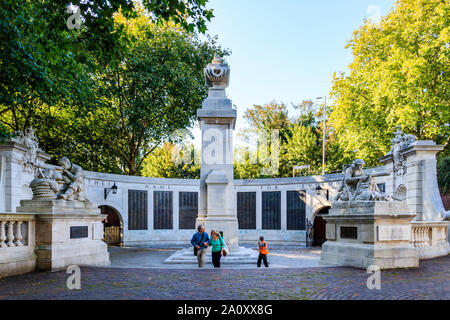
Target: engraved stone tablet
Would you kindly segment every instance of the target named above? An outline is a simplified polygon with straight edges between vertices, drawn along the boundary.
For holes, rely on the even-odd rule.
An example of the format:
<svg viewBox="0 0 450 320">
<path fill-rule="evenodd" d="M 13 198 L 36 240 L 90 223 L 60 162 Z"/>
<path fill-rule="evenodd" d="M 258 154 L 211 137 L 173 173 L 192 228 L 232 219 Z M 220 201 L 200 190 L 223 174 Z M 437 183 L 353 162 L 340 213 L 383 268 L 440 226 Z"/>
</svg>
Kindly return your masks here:
<svg viewBox="0 0 450 320">
<path fill-rule="evenodd" d="M 355 239 L 359 238 L 357 236 L 358 232 L 357 227 L 351 227 L 344 226 L 340 227 L 340 238 L 343 239 Z"/>
<path fill-rule="evenodd" d="M 378 226 L 378 241 L 395 241 L 404 240 L 408 241 L 410 240 L 411 228 L 410 226 Z"/>
<path fill-rule="evenodd" d="M 71 227 L 70 228 L 70 238 L 73 239 L 87 238 L 88 236 L 88 226 L 73 226 Z"/>
</svg>

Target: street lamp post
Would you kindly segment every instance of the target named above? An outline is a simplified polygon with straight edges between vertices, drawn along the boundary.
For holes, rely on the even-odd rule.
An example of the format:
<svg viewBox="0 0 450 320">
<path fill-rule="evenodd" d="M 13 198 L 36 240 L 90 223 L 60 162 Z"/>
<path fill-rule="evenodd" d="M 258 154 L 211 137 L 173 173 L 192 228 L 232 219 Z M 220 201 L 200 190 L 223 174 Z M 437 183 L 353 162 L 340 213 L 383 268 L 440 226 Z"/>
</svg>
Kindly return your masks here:
<svg viewBox="0 0 450 320">
<path fill-rule="evenodd" d="M 325 147 L 326 137 L 325 133 L 326 129 L 326 96 L 322 97 L 318 97 L 317 100 L 324 99 L 323 116 L 323 138 L 322 163 L 322 175 L 326 174 L 325 173 Z"/>
</svg>

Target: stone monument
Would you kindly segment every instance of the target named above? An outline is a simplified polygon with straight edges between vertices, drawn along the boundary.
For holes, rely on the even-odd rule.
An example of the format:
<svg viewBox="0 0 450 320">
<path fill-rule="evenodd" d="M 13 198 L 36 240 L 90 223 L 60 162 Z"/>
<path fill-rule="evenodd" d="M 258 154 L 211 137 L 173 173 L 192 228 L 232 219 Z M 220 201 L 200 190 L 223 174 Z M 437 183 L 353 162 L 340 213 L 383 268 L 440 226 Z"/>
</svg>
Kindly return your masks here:
<svg viewBox="0 0 450 320">
<path fill-rule="evenodd" d="M 103 226 L 102 222 L 105 218 L 96 204 L 89 202 L 84 195 L 84 175 L 81 167 L 70 162 L 69 158 L 63 157 L 59 162 L 62 169 L 57 167 L 44 169 L 38 167 L 36 177 L 30 184 L 34 197 L 30 200 L 21 200 L 16 212 L 20 214 L 28 213 L 36 215 L 36 266 L 38 270 L 56 270 L 72 265 L 106 266 L 110 264 L 107 246 L 103 241 Z"/>
<path fill-rule="evenodd" d="M 450 220 L 450 211 L 445 211 L 439 191 L 437 182 L 436 163 L 436 154 L 445 148 L 441 145 L 436 145 L 434 141 L 417 140 L 415 136 L 410 135 L 397 131 L 393 139 L 390 152 L 379 159 L 390 174 L 387 185 L 397 196 L 406 201 L 410 213 L 414 214 L 415 218 L 411 223 L 412 229 L 412 237 L 411 241 L 418 251 L 420 259 L 427 259 L 440 256 L 447 255 L 450 250 L 448 239 L 448 224 L 446 220 Z"/>
<path fill-rule="evenodd" d="M 322 245 L 321 263 L 327 264 L 351 266 L 359 268 L 367 268 L 373 264 L 383 269 L 418 267 L 419 259 L 417 251 L 411 243 L 411 228 L 410 221 L 414 218 L 414 214 L 410 213 L 404 201 L 399 201 L 389 195 L 382 192 L 377 188 L 372 176 L 363 172 L 364 160 L 357 159 L 350 165 L 344 166 L 342 181 L 328 215 L 323 217 L 327 221 L 326 230 L 327 241 Z"/>
<path fill-rule="evenodd" d="M 448 239 L 448 222 L 445 220 L 449 213 L 445 211 L 440 195 L 437 181 L 436 162 L 436 154 L 445 148 L 432 141 L 425 141 L 419 140 L 409 145 L 401 151 L 402 156 L 406 159 L 407 175 L 406 180 L 407 196 L 406 200 L 409 210 L 416 216 L 411 223 L 413 231 L 412 234 L 412 240 L 418 251 L 420 259 L 427 259 L 442 256 L 446 256 L 450 250 Z"/>
<path fill-rule="evenodd" d="M 202 132 L 202 155 L 200 177 L 200 189 L 199 198 L 200 202 L 199 213 L 196 225 L 203 224 L 207 231 L 213 229 L 223 231 L 228 244 L 232 251 L 238 249 L 238 220 L 234 210 L 233 157 L 233 132 L 236 120 L 236 110 L 232 108 L 232 103 L 226 96 L 225 89 L 229 86 L 230 68 L 221 58 L 215 57 L 212 62 L 205 69 L 205 77 L 209 90 L 208 98 L 203 102 L 202 109 L 198 110 L 197 114 Z"/>
<path fill-rule="evenodd" d="M 214 57 L 213 61 L 204 69 L 205 79 L 209 89 L 208 96 L 204 101 L 202 107 L 197 113 L 202 132 L 202 155 L 200 177 L 199 212 L 196 225 L 204 225 L 208 233 L 213 229 L 223 232 L 225 241 L 230 249 L 230 255 L 223 259 L 223 263 L 231 262 L 242 263 L 256 263 L 257 253 L 253 250 L 247 249 L 239 246 L 238 221 L 235 206 L 233 167 L 233 131 L 235 127 L 237 111 L 233 108 L 231 100 L 227 98 L 225 89 L 229 86 L 230 68 L 222 58 Z M 189 248 L 168 258 L 165 263 L 196 262 L 196 259 Z M 207 258 L 208 263 L 211 258 Z"/>
</svg>

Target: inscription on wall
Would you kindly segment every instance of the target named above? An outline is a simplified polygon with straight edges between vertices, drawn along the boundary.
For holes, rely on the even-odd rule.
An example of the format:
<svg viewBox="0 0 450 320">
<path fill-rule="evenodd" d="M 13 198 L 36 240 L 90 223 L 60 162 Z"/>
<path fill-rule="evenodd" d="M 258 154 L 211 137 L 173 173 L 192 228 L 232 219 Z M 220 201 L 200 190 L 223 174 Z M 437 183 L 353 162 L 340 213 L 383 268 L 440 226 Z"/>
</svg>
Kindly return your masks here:
<svg viewBox="0 0 450 320">
<path fill-rule="evenodd" d="M 379 226 L 377 227 L 378 231 L 378 241 L 399 241 L 404 240 L 409 241 L 410 239 L 411 230 L 410 226 Z"/>
<path fill-rule="evenodd" d="M 357 239 L 357 227 L 353 227 L 341 226 L 340 229 L 340 238 L 343 239 Z"/>
</svg>

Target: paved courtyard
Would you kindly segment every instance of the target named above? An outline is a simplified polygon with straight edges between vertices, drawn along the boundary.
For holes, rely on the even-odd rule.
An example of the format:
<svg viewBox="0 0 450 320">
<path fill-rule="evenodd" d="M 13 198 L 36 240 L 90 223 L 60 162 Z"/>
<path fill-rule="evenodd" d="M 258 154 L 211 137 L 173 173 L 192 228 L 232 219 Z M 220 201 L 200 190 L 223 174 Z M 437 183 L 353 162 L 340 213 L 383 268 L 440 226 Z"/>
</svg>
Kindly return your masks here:
<svg viewBox="0 0 450 320">
<path fill-rule="evenodd" d="M 65 284 L 69 275 L 64 271 L 34 273 L 0 279 L 0 299 L 192 299 L 196 300 L 227 299 L 387 299 L 450 299 L 450 256 L 427 261 L 422 261 L 419 268 L 413 269 L 385 271 L 381 272 L 381 290 L 369 290 L 365 284 L 369 275 L 363 270 L 345 267 L 327 267 L 307 266 L 317 262 L 318 250 L 273 249 L 271 259 L 274 264 L 280 263 L 279 267 L 257 269 L 253 266 L 238 268 L 234 266 L 216 270 L 209 267 L 199 270 L 193 267 L 173 266 L 162 268 L 160 262 L 174 251 L 165 249 L 113 249 L 111 252 L 112 268 L 81 268 L 81 290 L 68 290 Z M 140 263 L 140 268 L 130 268 L 127 264 Z"/>
<path fill-rule="evenodd" d="M 183 264 L 163 264 L 164 260 L 174 253 L 177 249 L 161 248 L 124 248 L 110 247 L 109 250 L 111 263 L 111 267 L 120 268 L 157 268 L 180 269 L 197 269 L 197 265 L 193 264 L 189 265 Z M 320 253 L 320 248 L 315 248 L 309 249 L 290 247 L 279 247 L 277 248 L 271 248 L 269 260 L 271 268 L 300 268 L 319 267 Z M 256 269 L 256 259 L 254 265 L 249 264 L 235 265 L 223 263 L 222 267 L 228 269 Z M 213 269 L 210 259 L 206 259 L 205 269 Z M 222 261 L 226 261 L 226 256 Z M 251 248 L 256 250 L 258 248 Z"/>
</svg>

